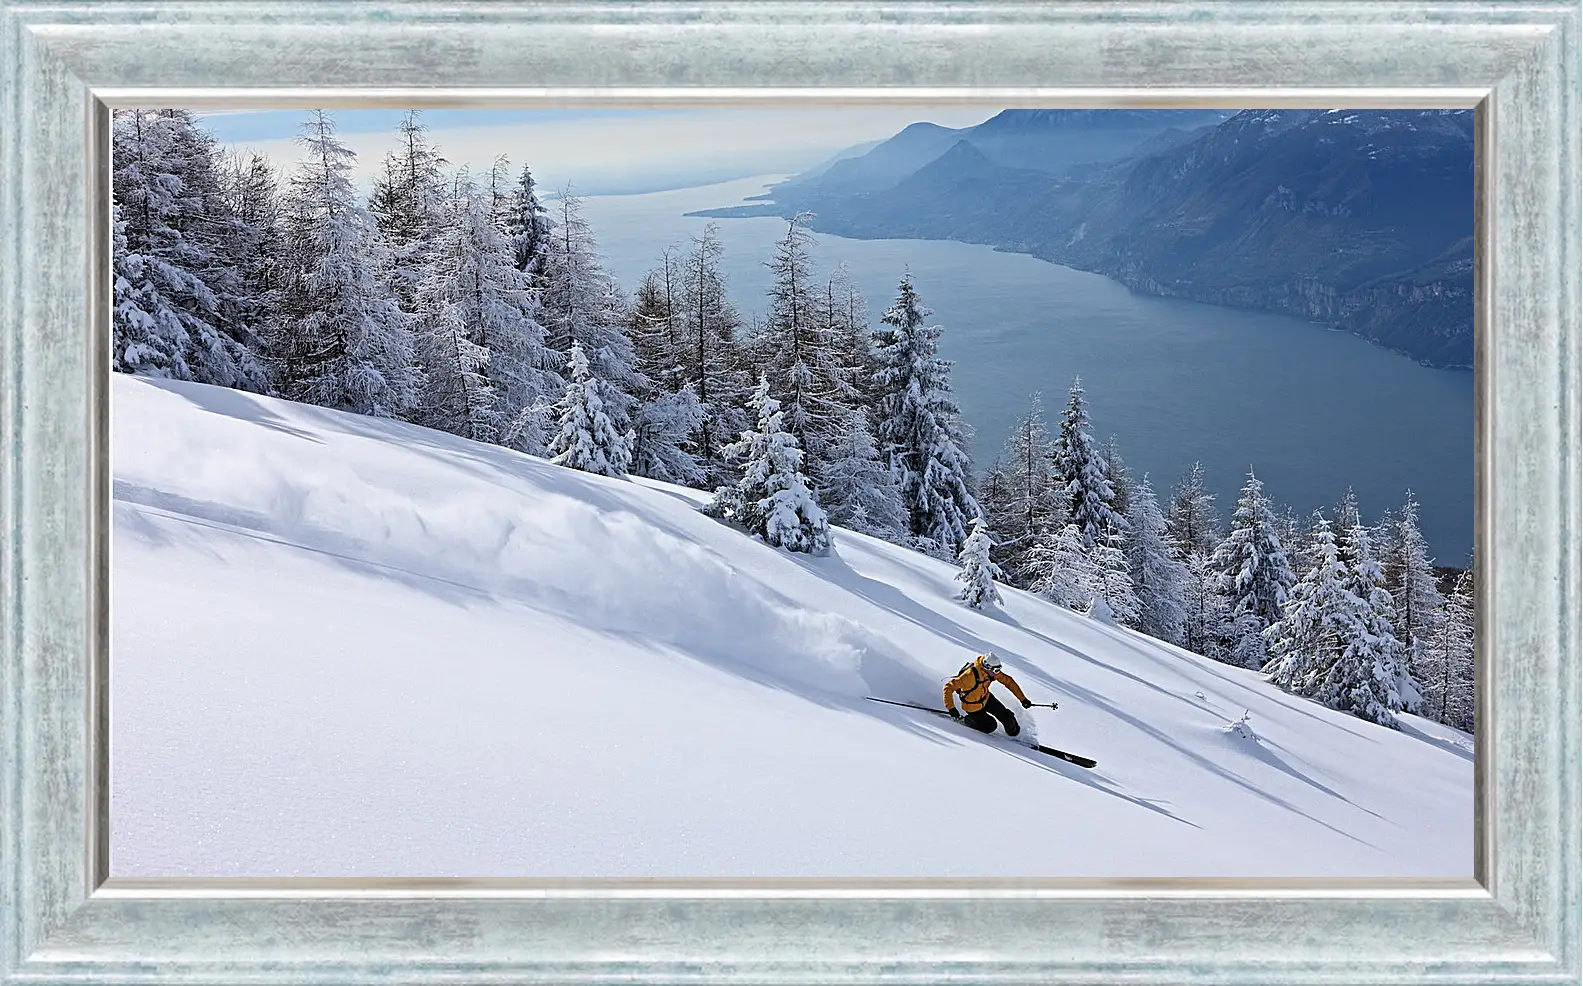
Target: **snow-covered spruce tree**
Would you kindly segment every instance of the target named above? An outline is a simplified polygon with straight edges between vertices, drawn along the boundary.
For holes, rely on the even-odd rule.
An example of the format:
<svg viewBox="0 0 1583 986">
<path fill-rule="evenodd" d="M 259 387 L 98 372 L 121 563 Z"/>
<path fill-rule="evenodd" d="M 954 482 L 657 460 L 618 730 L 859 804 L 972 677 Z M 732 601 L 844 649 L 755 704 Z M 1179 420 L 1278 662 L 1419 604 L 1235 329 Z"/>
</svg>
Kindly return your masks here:
<svg viewBox="0 0 1583 986">
<path fill-rule="evenodd" d="M 1346 570 L 1329 520 L 1316 510 L 1308 539 L 1313 559 L 1283 605 L 1281 618 L 1264 631 L 1270 658 L 1263 669 L 1270 681 L 1296 694 L 1315 697 L 1318 684 L 1341 657 L 1348 641 L 1353 637 L 1358 604 L 1345 585 Z"/>
<path fill-rule="evenodd" d="M 1426 652 L 1435 621 L 1445 602 L 1437 586 L 1434 570 L 1427 543 L 1418 525 L 1419 503 L 1409 489 L 1399 516 L 1395 519 L 1382 566 L 1385 573 L 1385 586 L 1394 603 L 1393 623 L 1397 638 L 1406 649 L 1408 666 L 1417 678 L 1427 681 Z"/>
<path fill-rule="evenodd" d="M 837 364 L 838 377 L 842 384 L 845 402 L 872 412 L 877 411 L 879 398 L 875 378 L 879 365 L 870 328 L 870 319 L 866 301 L 856 286 L 847 265 L 843 260 L 826 280 L 825 297 L 822 312 L 828 323 L 827 334 L 831 340 Z"/>
<path fill-rule="evenodd" d="M 737 337 L 742 319 L 727 296 L 725 275 L 722 266 L 723 251 L 716 224 L 711 223 L 693 240 L 679 267 L 676 357 L 681 381 L 696 390 L 702 413 L 694 440 L 702 468 L 710 482 L 724 482 L 730 471 L 719 453 L 720 446 L 748 426 L 746 406 L 752 391 Z"/>
<path fill-rule="evenodd" d="M 1341 559 L 1346 568 L 1343 584 L 1358 602 L 1354 636 L 1350 644 L 1354 659 L 1364 665 L 1355 673 L 1359 680 L 1379 679 L 1382 683 L 1373 689 L 1391 713 L 1399 710 L 1416 711 L 1421 703 L 1421 693 L 1407 663 L 1407 655 L 1392 626 L 1394 604 L 1384 585 L 1384 574 L 1375 555 L 1369 529 L 1360 522 L 1344 534 L 1341 545 Z"/>
<path fill-rule="evenodd" d="M 990 557 L 993 539 L 984 518 L 979 517 L 974 520 L 970 534 L 963 544 L 959 557 L 961 569 L 955 579 L 965 584 L 957 597 L 971 608 L 982 609 L 988 604 L 999 604 L 1002 600 L 994 581 L 1002 577 L 1002 573 Z"/>
<path fill-rule="evenodd" d="M 1213 561 L 1220 575 L 1227 602 L 1229 663 L 1252 668 L 1263 667 L 1269 658 L 1263 634 L 1268 627 L 1280 619 L 1282 608 L 1295 579 L 1278 536 L 1269 501 L 1263 493 L 1263 486 L 1251 469 L 1237 505 L 1230 531 L 1217 547 Z"/>
<path fill-rule="evenodd" d="M 1272 509 L 1278 538 L 1286 551 L 1289 565 L 1295 574 L 1305 571 L 1311 562 L 1306 543 L 1306 533 L 1294 508 L 1287 505 L 1279 509 Z"/>
<path fill-rule="evenodd" d="M 629 315 L 616 282 L 600 261 L 592 228 L 583 215 L 581 200 L 567 188 L 554 204 L 554 231 L 542 242 L 542 271 L 541 320 L 546 330 L 546 343 L 556 352 L 568 357 L 574 344 L 582 347 L 592 375 L 601 381 L 607 412 L 623 431 L 636 411 L 637 396 L 646 386 L 635 367 L 636 353 L 624 327 Z"/>
<path fill-rule="evenodd" d="M 1090 550 L 1083 541 L 1081 532 L 1075 524 L 1069 523 L 1057 528 L 1044 531 L 1030 552 L 1030 567 L 1038 573 L 1028 589 L 1052 602 L 1077 612 L 1086 612 L 1104 592 L 1104 574 L 1095 563 Z"/>
<path fill-rule="evenodd" d="M 1336 529 L 1344 534 L 1363 522 L 1362 516 L 1357 497 L 1353 488 L 1349 486 L 1342 497 L 1335 506 L 1336 520 Z"/>
<path fill-rule="evenodd" d="M 260 357 L 265 387 L 270 385 L 267 362 L 263 360 L 266 344 L 279 320 L 283 275 L 285 231 L 276 169 L 261 154 L 254 153 L 244 157 L 228 154 L 222 158 L 221 178 L 224 201 L 235 222 L 224 246 L 225 261 L 239 278 L 238 307 L 233 319 L 241 328 L 247 348 Z"/>
<path fill-rule="evenodd" d="M 779 404 L 771 395 L 767 376 L 762 376 L 750 404 L 757 416 L 757 428 L 743 432 L 739 441 L 724 449 L 726 455 L 742 462 L 742 478 L 733 486 L 721 487 L 704 510 L 711 515 L 730 520 L 769 545 L 797 552 L 824 554 L 829 548 L 828 520 L 802 469 L 803 454 L 796 444 L 796 438 L 785 426 Z"/>
<path fill-rule="evenodd" d="M 633 344 L 637 370 L 657 388 L 664 391 L 680 390 L 685 380 L 679 359 L 680 343 L 679 275 L 680 265 L 672 246 L 662 250 L 661 266 L 647 272 L 637 285 L 630 309 L 627 333 Z"/>
<path fill-rule="evenodd" d="M 906 525 L 906 517 L 895 475 L 882 459 L 865 411 L 856 409 L 850 411 L 848 420 L 827 450 L 827 461 L 820 499 L 827 511 L 831 523 L 888 540 L 901 541 Z"/>
<path fill-rule="evenodd" d="M 495 155 L 483 192 L 487 195 L 489 220 L 509 243 L 508 225 L 511 219 L 511 208 L 513 197 L 513 187 L 509 157 L 504 153 Z"/>
<path fill-rule="evenodd" d="M 526 275 L 515 267 L 509 244 L 493 217 L 494 199 L 464 174 L 457 177 L 439 238 L 433 243 L 417 295 L 420 350 L 425 371 L 421 423 L 477 440 L 497 442 L 538 455 L 545 450 L 546 429 L 537 409 L 551 401 L 565 381 L 549 370 L 553 357 L 545 345 L 536 295 L 528 286 Z"/>
<path fill-rule="evenodd" d="M 633 427 L 635 437 L 632 472 L 646 477 L 702 487 L 704 480 L 696 438 L 704 414 L 695 389 L 686 382 L 678 358 L 679 318 L 677 284 L 680 268 L 674 250 L 667 246 L 662 254 L 662 268 L 648 272 L 637 289 L 629 315 L 627 334 L 632 341 L 638 374 L 645 383 L 637 396 L 639 403 Z"/>
<path fill-rule="evenodd" d="M 270 346 L 280 372 L 280 390 L 288 399 L 375 416 L 400 417 L 416 403 L 419 381 L 414 367 L 411 319 L 401 310 L 391 289 L 378 277 L 388 258 L 371 214 L 358 203 L 351 178 L 356 155 L 336 138 L 333 120 L 322 110 L 313 112 L 299 138 L 305 158 L 292 175 L 282 204 L 287 232 L 288 275 L 282 292 L 281 321 Z"/>
<path fill-rule="evenodd" d="M 117 110 L 112 127 L 113 189 L 122 225 L 120 250 L 114 260 L 117 278 L 127 281 L 113 319 L 112 366 L 117 371 L 252 389 L 263 386 L 264 373 L 248 343 L 254 342 L 241 295 L 241 279 L 229 250 L 242 232 L 223 195 L 214 142 L 186 110 Z"/>
<path fill-rule="evenodd" d="M 429 265 L 430 253 L 441 234 L 446 202 L 445 160 L 429 138 L 429 131 L 418 110 L 409 110 L 397 126 L 396 149 L 386 155 L 382 172 L 374 181 L 368 206 L 387 248 L 390 282 L 404 311 L 414 312 L 418 285 Z"/>
<path fill-rule="evenodd" d="M 1054 449 L 1054 466 L 1056 481 L 1064 493 L 1066 514 L 1077 527 L 1087 548 L 1103 543 L 1111 530 L 1126 535 L 1126 519 L 1112 509 L 1115 491 L 1108 478 L 1105 460 L 1094 443 L 1080 378 L 1073 383 Z"/>
<path fill-rule="evenodd" d="M 1167 539 L 1166 526 L 1153 488 L 1146 475 L 1131 490 L 1128 519 L 1132 534 L 1127 544 L 1129 570 L 1138 605 L 1137 630 L 1178 646 L 1184 642 L 1186 621 L 1185 598 L 1189 573 L 1186 565 L 1174 557 Z"/>
<path fill-rule="evenodd" d="M 1451 593 L 1445 596 L 1443 605 L 1434 622 L 1432 633 L 1426 642 L 1422 677 L 1425 698 L 1420 712 L 1435 720 L 1471 733 L 1475 725 L 1475 678 L 1473 570 L 1468 568 L 1458 576 Z"/>
<path fill-rule="evenodd" d="M 1229 662 L 1225 644 L 1231 637 L 1228 601 L 1222 591 L 1222 579 L 1214 564 L 1212 554 L 1195 549 L 1183 563 L 1187 574 L 1184 590 L 1184 644 L 1189 650 L 1220 661 Z"/>
<path fill-rule="evenodd" d="M 811 216 L 803 212 L 789 219 L 786 235 L 777 242 L 773 259 L 768 265 L 772 276 L 769 311 L 763 335 L 765 364 L 773 393 L 780 402 L 786 424 L 806 454 L 807 472 L 817 483 L 821 482 L 825 448 L 855 403 L 848 399 L 828 317 L 824 311 L 812 259 L 812 237 L 806 226 Z"/>
<path fill-rule="evenodd" d="M 1131 536 L 1116 530 L 1107 531 L 1103 541 L 1092 548 L 1090 554 L 1100 575 L 1101 584 L 1100 595 L 1115 622 L 1137 628 L 1139 616 L 1139 605 L 1135 587 L 1130 574 L 1130 562 L 1126 549 Z"/>
<path fill-rule="evenodd" d="M 920 306 L 910 273 L 901 279 L 898 299 L 884 315 L 876 381 L 881 394 L 877 437 L 897 477 L 907 518 L 907 533 L 915 546 L 954 556 L 966 536 L 969 520 L 981 513 L 970 487 L 971 463 L 960 442 L 960 410 L 950 396 L 950 363 L 937 355 L 937 341 L 943 329 L 924 323 L 930 311 Z"/>
<path fill-rule="evenodd" d="M 1184 564 L 1187 580 L 1183 590 L 1184 604 L 1184 647 L 1209 657 L 1212 651 L 1219 652 L 1224 622 L 1218 583 L 1211 560 L 1221 537 L 1218 518 L 1214 508 L 1215 495 L 1208 490 L 1202 464 L 1195 462 L 1190 471 L 1175 487 L 1165 518 L 1167 538 L 1175 558 Z"/>
<path fill-rule="evenodd" d="M 655 390 L 639 406 L 633 426 L 634 444 L 631 471 L 637 475 L 683 485 L 701 487 L 706 478 L 695 443 L 705 411 L 689 383 L 677 391 Z"/>
<path fill-rule="evenodd" d="M 1166 512 L 1167 536 L 1179 560 L 1184 560 L 1195 550 L 1211 555 L 1221 539 L 1219 521 L 1214 507 L 1215 495 L 1208 490 L 1202 463 L 1195 462 L 1188 473 L 1175 487 L 1170 505 Z"/>
<path fill-rule="evenodd" d="M 1043 532 L 1063 523 L 1064 496 L 1051 471 L 1054 445 L 1049 435 L 1040 394 L 1031 397 L 1028 410 L 1012 431 L 1001 453 L 1004 487 L 997 498 L 1002 502 L 984 506 L 993 528 L 1001 535 L 1000 554 L 1011 584 L 1026 587 L 1037 575 L 1029 569 L 1028 554 Z"/>
<path fill-rule="evenodd" d="M 549 446 L 553 464 L 605 476 L 617 477 L 626 475 L 630 466 L 633 440 L 632 433 L 622 433 L 607 410 L 602 381 L 592 375 L 587 357 L 580 344 L 573 343 L 568 363 L 569 382 L 562 400 L 557 405 L 559 429 Z"/>
<path fill-rule="evenodd" d="M 977 498 L 981 511 L 992 531 L 998 532 L 1015 528 L 1016 511 L 1012 505 L 1014 493 L 1012 481 L 1001 459 L 996 458 L 979 478 Z M 1013 558 L 1027 553 L 1032 543 L 1021 546 L 1019 555 L 1013 555 L 1002 540 L 997 542 L 992 549 L 992 557 L 1005 573 L 1005 583 L 1023 588 L 1029 584 L 1028 580 L 1015 578 L 1010 569 Z"/>
<path fill-rule="evenodd" d="M 538 198 L 536 183 L 529 169 L 525 164 L 511 193 L 505 225 L 506 234 L 512 249 L 514 264 L 534 281 L 542 274 L 542 258 L 546 242 L 551 233 L 552 225 L 547 210 Z"/>
<path fill-rule="evenodd" d="M 1098 451 L 1105 464 L 1105 475 L 1112 489 L 1112 497 L 1109 504 L 1113 512 L 1120 517 L 1126 518 L 1130 512 L 1132 483 L 1124 460 L 1117 445 L 1115 436 L 1111 436 Z"/>
</svg>

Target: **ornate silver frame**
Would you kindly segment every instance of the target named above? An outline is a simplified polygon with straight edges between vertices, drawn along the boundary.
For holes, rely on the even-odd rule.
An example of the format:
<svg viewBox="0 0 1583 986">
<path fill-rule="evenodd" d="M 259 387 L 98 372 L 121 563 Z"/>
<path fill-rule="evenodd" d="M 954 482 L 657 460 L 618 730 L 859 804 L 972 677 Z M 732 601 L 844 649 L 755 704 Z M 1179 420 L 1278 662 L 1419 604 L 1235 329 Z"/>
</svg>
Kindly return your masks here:
<svg viewBox="0 0 1583 986">
<path fill-rule="evenodd" d="M 0 591 L 0 984 L 107 983 L 900 982 L 1577 983 L 1580 967 L 1580 515 L 1579 13 L 1576 3 L 1445 0 L 1238 0 L 951 4 L 907 2 L 476 3 L 468 0 L 143 2 L 4 0 L 0 236 Z M 529 102 L 656 104 L 814 100 L 994 101 L 1002 105 L 1443 105 L 1478 107 L 1478 522 L 1481 704 L 1478 736 L 1475 882 L 1179 881 L 106 881 L 108 557 L 107 371 L 108 111 L 114 105 L 499 105 Z"/>
</svg>

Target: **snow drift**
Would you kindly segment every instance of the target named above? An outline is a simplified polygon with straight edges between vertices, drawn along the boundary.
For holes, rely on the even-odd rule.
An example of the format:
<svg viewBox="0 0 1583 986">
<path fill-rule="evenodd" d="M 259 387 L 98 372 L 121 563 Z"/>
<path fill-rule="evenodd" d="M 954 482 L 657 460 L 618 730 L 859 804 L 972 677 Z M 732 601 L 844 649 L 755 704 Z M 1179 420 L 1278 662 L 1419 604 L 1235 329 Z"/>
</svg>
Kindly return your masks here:
<svg viewBox="0 0 1583 986">
<path fill-rule="evenodd" d="M 839 528 L 827 558 L 775 551 L 698 512 L 707 494 L 649 481 L 605 479 L 424 429 L 203 386 L 114 376 L 114 502 L 111 689 L 111 871 L 116 876 L 1426 876 L 1471 876 L 1473 750 L 1468 736 L 1407 715 L 1394 732 L 1284 694 L 1251 672 L 1230 668 L 1003 587 L 1004 605 L 981 614 L 956 602 L 955 568 Z M 921 712 L 865 701 L 867 695 L 936 706 L 943 678 L 991 647 L 1035 701 L 1059 701 L 1060 709 L 1016 710 L 1038 741 L 1098 759 L 1088 771 Z"/>
</svg>

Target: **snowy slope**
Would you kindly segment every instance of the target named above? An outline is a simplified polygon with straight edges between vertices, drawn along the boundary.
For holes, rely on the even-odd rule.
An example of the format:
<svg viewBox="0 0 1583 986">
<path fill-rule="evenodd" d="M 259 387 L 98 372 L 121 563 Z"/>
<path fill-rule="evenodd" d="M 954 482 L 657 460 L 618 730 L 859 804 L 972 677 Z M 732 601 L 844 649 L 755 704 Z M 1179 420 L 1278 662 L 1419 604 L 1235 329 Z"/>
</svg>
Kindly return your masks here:
<svg viewBox="0 0 1583 986">
<path fill-rule="evenodd" d="M 1397 734 L 1283 694 L 1249 672 L 1228 668 L 1008 590 L 1002 612 L 982 615 L 953 602 L 952 568 L 884 543 L 838 530 L 834 554 L 816 560 L 771 550 L 696 512 L 701 494 L 652 482 L 607 480 L 425 430 L 196 385 L 161 384 L 114 376 L 111 865 L 114 875 L 882 876 L 1471 875 L 1473 755 L 1468 737 L 1415 719 Z M 1018 710 L 1044 743 L 1099 759 L 1091 772 L 973 733 L 934 715 L 864 701 L 864 694 L 934 705 L 943 678 L 992 647 L 1035 701 L 1059 701 L 1060 710 Z M 1258 741 L 1225 731 L 1246 710 Z"/>
</svg>

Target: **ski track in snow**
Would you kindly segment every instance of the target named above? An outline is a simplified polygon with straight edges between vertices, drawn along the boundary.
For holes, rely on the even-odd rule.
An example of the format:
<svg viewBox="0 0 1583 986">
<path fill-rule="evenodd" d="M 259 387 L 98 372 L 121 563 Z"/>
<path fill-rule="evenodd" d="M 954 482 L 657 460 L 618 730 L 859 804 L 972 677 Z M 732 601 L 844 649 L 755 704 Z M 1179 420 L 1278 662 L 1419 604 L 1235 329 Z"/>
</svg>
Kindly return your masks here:
<svg viewBox="0 0 1583 986">
<path fill-rule="evenodd" d="M 113 377 L 111 860 L 115 876 L 1461 876 L 1472 875 L 1472 738 L 1414 716 L 1396 733 L 1300 700 L 1238 670 L 1004 588 L 1004 606 L 980 613 L 956 603 L 955 568 L 864 536 L 837 530 L 832 555 L 813 559 L 771 549 L 696 511 L 705 494 L 648 480 L 607 480 L 423 429 L 213 388 Z M 921 712 L 865 701 L 867 694 L 936 708 L 944 678 L 992 647 L 1035 702 L 1059 701 L 1059 710 L 1016 708 L 1024 737 L 1099 760 L 1089 771 Z M 1247 712 L 1249 737 L 1227 729 Z"/>
</svg>

